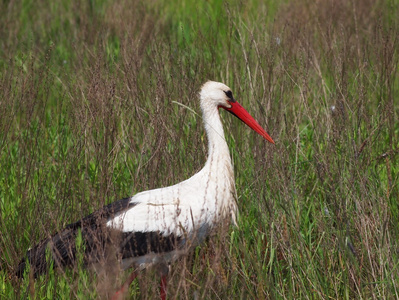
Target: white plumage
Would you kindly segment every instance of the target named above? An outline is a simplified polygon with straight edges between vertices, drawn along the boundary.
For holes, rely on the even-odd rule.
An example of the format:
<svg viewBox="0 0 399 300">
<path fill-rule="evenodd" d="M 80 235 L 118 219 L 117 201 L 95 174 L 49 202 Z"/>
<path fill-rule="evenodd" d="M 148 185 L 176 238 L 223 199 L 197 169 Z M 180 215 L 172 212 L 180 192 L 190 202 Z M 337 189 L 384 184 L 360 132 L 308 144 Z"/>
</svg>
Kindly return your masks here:
<svg viewBox="0 0 399 300">
<path fill-rule="evenodd" d="M 165 266 L 198 244 L 221 222 L 227 220 L 234 222 L 237 214 L 236 193 L 233 168 L 218 109 L 223 108 L 233 114 L 269 141 L 274 143 L 272 139 L 238 102 L 234 99 L 230 88 L 221 83 L 209 81 L 202 86 L 200 97 L 204 124 L 208 139 L 208 158 L 203 169 L 189 179 L 172 186 L 141 192 L 132 197 L 115 202 L 77 222 L 69 225 L 62 231 L 43 241 L 26 254 L 36 276 L 45 271 L 47 267 L 45 260 L 45 249 L 49 246 L 52 250 L 55 265 L 62 267 L 74 263 L 75 239 L 79 228 L 86 246 L 86 260 L 88 264 L 94 263 L 92 257 L 100 257 L 110 244 L 119 254 L 122 268 L 132 267 L 141 269 L 155 264 L 165 271 Z M 19 265 L 17 274 L 21 275 L 25 267 L 25 258 Z M 135 276 L 129 276 L 128 285 L 133 280 Z M 161 289 L 162 299 L 166 294 L 165 290 Z M 117 239 L 110 238 L 116 231 Z M 163 281 L 162 287 L 166 288 L 166 281 Z"/>
<path fill-rule="evenodd" d="M 181 236 L 191 233 L 205 225 L 210 228 L 217 224 L 219 220 L 230 216 L 234 223 L 237 207 L 235 199 L 236 194 L 233 169 L 230 156 L 218 110 L 218 106 L 226 104 L 219 99 L 229 98 L 223 93 L 230 90 L 225 84 L 214 82 L 208 82 L 202 87 L 201 96 L 201 108 L 203 112 L 205 126 L 208 136 L 209 152 L 208 159 L 203 169 L 189 179 L 172 186 L 141 192 L 132 197 L 130 202 L 138 204 L 126 212 L 107 222 L 107 226 L 119 228 L 126 232 L 133 231 L 158 231 L 165 235 L 174 234 Z"/>
</svg>

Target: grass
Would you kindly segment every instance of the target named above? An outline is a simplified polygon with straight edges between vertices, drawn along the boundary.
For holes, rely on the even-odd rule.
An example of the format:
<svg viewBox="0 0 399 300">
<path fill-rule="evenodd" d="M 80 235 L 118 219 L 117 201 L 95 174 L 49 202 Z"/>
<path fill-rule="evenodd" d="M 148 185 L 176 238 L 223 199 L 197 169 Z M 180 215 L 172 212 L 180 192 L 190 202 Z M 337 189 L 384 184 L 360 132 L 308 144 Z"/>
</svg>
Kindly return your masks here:
<svg viewBox="0 0 399 300">
<path fill-rule="evenodd" d="M 170 185 L 185 179 L 200 169 L 207 158 L 206 139 L 199 113 L 198 88 L 208 79 L 223 81 L 231 87 L 236 97 L 270 134 L 276 142 L 276 146 L 269 145 L 234 118 L 221 113 L 234 164 L 240 211 L 239 225 L 219 234 L 173 266 L 169 284 L 169 298 L 344 299 L 399 299 L 399 212 L 398 199 L 399 147 L 398 5 L 397 1 L 270 1 L 225 2 L 214 0 L 193 4 L 188 1 L 153 1 L 143 4 L 138 1 L 60 1 L 52 3 L 26 1 L 3 1 L 0 5 L 0 229 L 0 297 L 9 299 L 32 298 L 92 298 L 109 296 L 117 285 L 107 278 L 78 267 L 61 272 L 53 271 L 35 281 L 28 277 L 21 281 L 13 277 L 14 269 L 29 247 L 68 224 L 111 202 L 147 189 Z M 132 298 L 157 298 L 157 274 L 146 270 L 129 290 Z M 126 273 L 114 279 L 120 282 Z"/>
</svg>

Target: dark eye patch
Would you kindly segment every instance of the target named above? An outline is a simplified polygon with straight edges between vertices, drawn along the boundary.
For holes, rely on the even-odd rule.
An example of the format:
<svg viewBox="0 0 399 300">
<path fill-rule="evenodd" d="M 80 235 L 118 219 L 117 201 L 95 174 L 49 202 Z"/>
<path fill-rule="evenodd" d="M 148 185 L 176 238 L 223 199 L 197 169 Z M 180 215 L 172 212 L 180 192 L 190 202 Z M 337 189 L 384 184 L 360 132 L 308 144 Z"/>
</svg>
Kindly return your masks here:
<svg viewBox="0 0 399 300">
<path fill-rule="evenodd" d="M 233 97 L 232 93 L 229 89 L 228 91 L 224 91 L 226 95 L 230 100 L 232 102 L 236 102 L 236 101 Z"/>
</svg>

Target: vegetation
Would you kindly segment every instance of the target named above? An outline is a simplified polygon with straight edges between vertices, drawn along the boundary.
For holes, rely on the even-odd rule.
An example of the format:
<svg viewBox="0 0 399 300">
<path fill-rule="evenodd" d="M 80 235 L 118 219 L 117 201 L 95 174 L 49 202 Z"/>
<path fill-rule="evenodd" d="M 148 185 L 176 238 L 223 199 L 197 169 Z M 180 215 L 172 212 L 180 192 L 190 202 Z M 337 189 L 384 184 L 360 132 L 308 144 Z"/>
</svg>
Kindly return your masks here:
<svg viewBox="0 0 399 300">
<path fill-rule="evenodd" d="M 112 294 L 128 273 L 115 274 L 115 280 L 79 266 L 64 272 L 53 270 L 35 280 L 27 275 L 22 281 L 14 276 L 16 266 L 28 248 L 51 234 L 108 203 L 146 189 L 170 185 L 189 177 L 201 168 L 207 158 L 206 139 L 199 113 L 198 90 L 207 79 L 222 81 L 231 87 L 236 97 L 271 135 L 277 145 L 270 145 L 235 119 L 221 112 L 234 163 L 240 212 L 239 226 L 213 237 L 190 256 L 173 265 L 169 282 L 169 299 L 285 298 L 290 299 L 399 299 L 399 38 L 399 1 L 256 1 L 148 1 L 40 1 L 25 0 L 0 2 L 0 299 L 34 299 L 105 298 Z M 152 299 L 158 295 L 158 275 L 150 270 L 141 273 L 129 290 L 132 299 Z"/>
</svg>

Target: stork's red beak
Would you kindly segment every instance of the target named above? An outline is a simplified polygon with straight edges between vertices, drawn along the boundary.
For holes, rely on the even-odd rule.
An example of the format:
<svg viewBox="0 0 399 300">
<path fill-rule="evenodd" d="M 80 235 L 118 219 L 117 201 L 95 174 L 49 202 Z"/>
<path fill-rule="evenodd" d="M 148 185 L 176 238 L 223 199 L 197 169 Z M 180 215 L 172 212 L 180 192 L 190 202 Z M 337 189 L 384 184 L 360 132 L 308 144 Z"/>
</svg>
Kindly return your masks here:
<svg viewBox="0 0 399 300">
<path fill-rule="evenodd" d="M 266 139 L 268 141 L 274 144 L 275 144 L 273 140 L 266 132 L 249 113 L 237 102 L 231 102 L 233 101 L 229 102 L 231 104 L 231 108 L 228 108 L 222 107 L 234 115 L 251 128 Z"/>
</svg>

